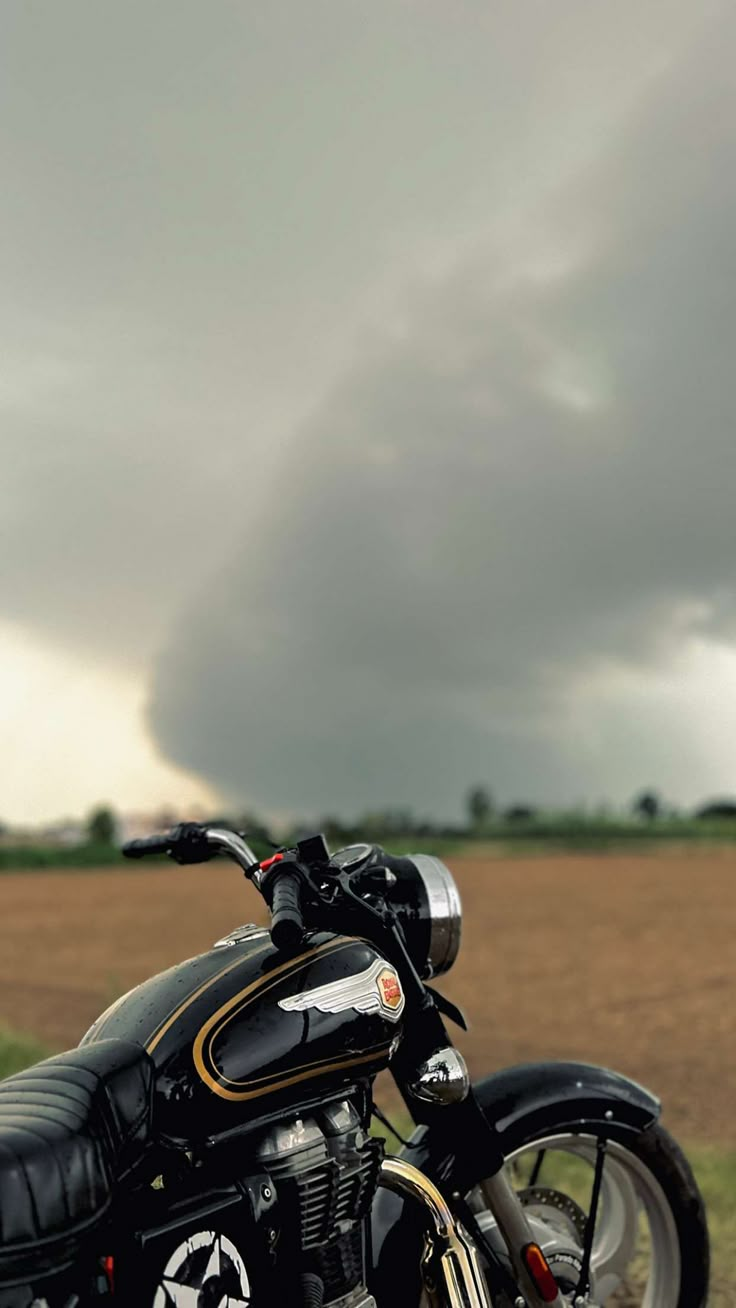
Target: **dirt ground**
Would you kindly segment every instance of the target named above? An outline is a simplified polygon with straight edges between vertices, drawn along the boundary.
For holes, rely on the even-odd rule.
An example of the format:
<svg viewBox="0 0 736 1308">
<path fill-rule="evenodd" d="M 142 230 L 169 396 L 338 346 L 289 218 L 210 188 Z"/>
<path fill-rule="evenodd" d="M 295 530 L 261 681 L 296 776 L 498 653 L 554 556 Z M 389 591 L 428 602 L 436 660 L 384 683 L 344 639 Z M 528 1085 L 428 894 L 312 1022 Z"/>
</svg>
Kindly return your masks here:
<svg viewBox="0 0 736 1308">
<path fill-rule="evenodd" d="M 614 1067 L 654 1089 L 664 1102 L 664 1121 L 682 1141 L 736 1142 L 736 850 L 723 848 L 640 855 L 614 854 L 452 860 L 464 903 L 464 938 L 460 958 L 442 988 L 466 1010 L 472 1029 L 457 1038 L 475 1076 L 514 1062 L 548 1058 L 578 1058 Z M 223 863 L 202 868 L 4 875 L 0 879 L 0 1022 L 60 1048 L 76 1043 L 95 1016 L 119 994 L 147 976 L 206 948 L 235 924 L 264 918 L 261 900 L 234 867 Z"/>
</svg>

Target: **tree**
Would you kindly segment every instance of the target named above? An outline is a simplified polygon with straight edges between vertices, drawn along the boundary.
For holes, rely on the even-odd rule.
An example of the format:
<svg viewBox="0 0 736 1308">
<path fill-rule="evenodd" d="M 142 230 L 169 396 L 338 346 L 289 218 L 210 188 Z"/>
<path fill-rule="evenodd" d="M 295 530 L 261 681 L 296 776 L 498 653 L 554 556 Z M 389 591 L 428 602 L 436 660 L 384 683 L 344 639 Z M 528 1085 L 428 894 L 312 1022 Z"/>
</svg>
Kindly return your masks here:
<svg viewBox="0 0 736 1308">
<path fill-rule="evenodd" d="M 639 817 L 651 821 L 655 820 L 661 813 L 661 801 L 656 792 L 647 790 L 636 797 L 632 804 L 633 812 Z"/>
<path fill-rule="evenodd" d="M 504 813 L 504 818 L 507 822 L 516 823 L 532 822 L 537 816 L 537 811 L 533 806 L 522 803 L 517 803 L 508 807 Z"/>
<path fill-rule="evenodd" d="M 250 811 L 246 811 L 235 821 L 234 825 L 236 830 L 245 834 L 247 839 L 260 842 L 271 843 L 270 831 L 263 821 Z"/>
<path fill-rule="evenodd" d="M 466 797 L 466 809 L 470 828 L 474 830 L 480 830 L 486 825 L 493 814 L 494 808 L 492 796 L 487 788 L 478 784 L 470 789 Z"/>
<path fill-rule="evenodd" d="M 117 836 L 117 823 L 114 813 L 109 807 L 101 806 L 92 811 L 87 822 L 87 832 L 89 840 L 92 844 L 111 845 L 115 843 Z"/>
<path fill-rule="evenodd" d="M 733 820 L 736 816 L 736 801 L 728 799 L 720 799 L 706 802 L 696 811 L 695 816 L 698 820 L 719 819 L 724 819 Z"/>
</svg>

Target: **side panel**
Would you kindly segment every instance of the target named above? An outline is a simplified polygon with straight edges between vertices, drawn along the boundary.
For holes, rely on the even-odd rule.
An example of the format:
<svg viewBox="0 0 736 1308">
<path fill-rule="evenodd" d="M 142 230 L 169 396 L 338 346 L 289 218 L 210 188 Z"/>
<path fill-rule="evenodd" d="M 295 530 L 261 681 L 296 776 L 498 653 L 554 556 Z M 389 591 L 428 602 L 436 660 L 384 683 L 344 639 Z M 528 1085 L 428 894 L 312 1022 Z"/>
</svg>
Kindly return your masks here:
<svg viewBox="0 0 736 1308">
<path fill-rule="evenodd" d="M 200 1191 L 170 1203 L 164 1190 L 143 1193 L 115 1229 L 114 1264 L 115 1271 L 114 1302 L 121 1308 L 165 1308 L 174 1304 L 223 1303 L 242 1308 L 252 1304 L 264 1306 L 283 1297 L 283 1275 L 277 1255 L 281 1240 L 281 1219 L 278 1201 L 265 1174 L 245 1177 L 238 1186 L 210 1188 L 200 1182 Z"/>
<path fill-rule="evenodd" d="M 155 1129 L 165 1138 L 188 1143 L 219 1135 L 318 1093 L 321 1081 L 333 1091 L 385 1068 L 400 1033 L 403 998 L 395 973 L 370 943 L 323 933 L 310 938 L 308 947 L 290 959 L 275 950 L 267 933 L 221 949 L 215 949 L 151 979 L 112 1006 L 85 1036 L 85 1043 L 112 1036 L 138 1041 L 152 1056 L 156 1070 Z"/>
</svg>

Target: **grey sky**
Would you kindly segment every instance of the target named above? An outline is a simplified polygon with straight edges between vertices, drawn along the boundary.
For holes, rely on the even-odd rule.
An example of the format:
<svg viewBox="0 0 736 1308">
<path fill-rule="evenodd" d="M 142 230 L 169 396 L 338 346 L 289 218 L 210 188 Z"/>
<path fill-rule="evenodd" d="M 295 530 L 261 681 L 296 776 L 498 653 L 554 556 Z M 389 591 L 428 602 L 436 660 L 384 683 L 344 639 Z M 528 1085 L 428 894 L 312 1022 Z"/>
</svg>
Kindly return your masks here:
<svg viewBox="0 0 736 1308">
<path fill-rule="evenodd" d="M 160 749 L 231 796 L 275 809 L 354 809 L 392 803 L 453 812 L 468 782 L 485 776 L 503 793 L 621 796 L 650 779 L 683 796 L 736 784 L 736 769 L 697 737 L 698 688 L 708 680 L 706 649 L 733 646 L 734 176 L 733 9 L 687 3 L 354 3 L 5 5 L 0 23 L 0 134 L 6 194 L 0 217 L 4 556 L 0 580 L 1 614 L 50 644 L 150 686 L 150 722 Z M 677 667 L 690 658 L 693 701 L 662 692 Z"/>
</svg>

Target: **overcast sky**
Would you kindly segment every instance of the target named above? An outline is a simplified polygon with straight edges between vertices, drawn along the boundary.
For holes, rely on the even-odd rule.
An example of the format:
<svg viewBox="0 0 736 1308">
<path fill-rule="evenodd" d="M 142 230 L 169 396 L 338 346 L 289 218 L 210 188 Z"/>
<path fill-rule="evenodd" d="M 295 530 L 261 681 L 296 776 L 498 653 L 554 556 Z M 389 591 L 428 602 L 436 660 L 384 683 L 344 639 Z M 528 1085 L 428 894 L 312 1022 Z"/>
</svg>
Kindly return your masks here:
<svg viewBox="0 0 736 1308">
<path fill-rule="evenodd" d="M 736 596 L 734 576 L 736 247 L 735 9 L 681 0 L 510 0 L 494 5 L 466 0 L 273 0 L 269 3 L 5 2 L 0 13 L 0 267 L 0 431 L 1 435 L 0 702 L 6 746 L 0 817 L 23 822 L 84 810 L 101 798 L 126 808 L 201 801 L 299 814 L 410 805 L 427 814 L 456 814 L 469 784 L 484 779 L 502 800 L 622 802 L 646 784 L 682 803 L 736 788 Z"/>
</svg>

